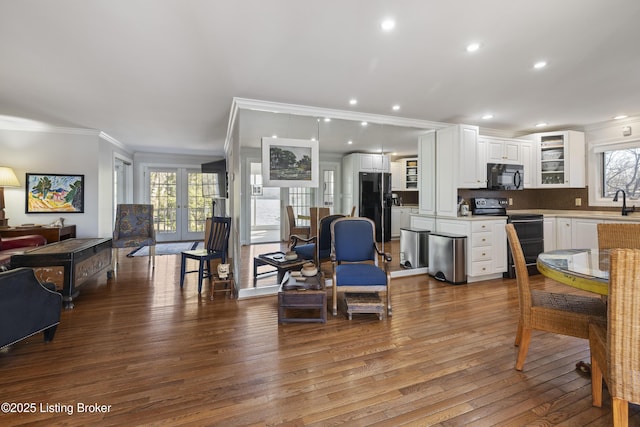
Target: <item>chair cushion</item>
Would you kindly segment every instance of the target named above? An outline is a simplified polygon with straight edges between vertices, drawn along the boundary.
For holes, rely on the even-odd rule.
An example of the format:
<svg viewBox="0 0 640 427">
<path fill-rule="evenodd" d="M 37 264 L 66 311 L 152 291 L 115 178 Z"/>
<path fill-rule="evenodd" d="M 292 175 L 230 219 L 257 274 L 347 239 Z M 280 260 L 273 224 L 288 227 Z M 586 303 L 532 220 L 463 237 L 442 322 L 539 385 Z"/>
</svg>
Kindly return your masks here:
<svg viewBox="0 0 640 427">
<path fill-rule="evenodd" d="M 387 278 L 385 272 L 375 265 L 369 264 L 343 264 L 336 267 L 337 286 L 387 286 Z"/>
<path fill-rule="evenodd" d="M 315 255 L 315 244 L 304 244 L 306 245 L 295 246 L 293 249 L 300 258 L 310 260 L 314 259 Z"/>
</svg>

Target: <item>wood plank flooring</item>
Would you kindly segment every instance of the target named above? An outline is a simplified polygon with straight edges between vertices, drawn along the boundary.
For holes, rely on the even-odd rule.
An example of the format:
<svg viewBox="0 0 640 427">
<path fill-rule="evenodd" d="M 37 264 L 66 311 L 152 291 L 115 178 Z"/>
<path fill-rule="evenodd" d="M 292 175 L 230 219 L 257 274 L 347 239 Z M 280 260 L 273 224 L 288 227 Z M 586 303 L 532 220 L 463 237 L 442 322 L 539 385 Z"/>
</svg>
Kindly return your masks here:
<svg viewBox="0 0 640 427">
<path fill-rule="evenodd" d="M 453 287 L 421 276 L 393 279 L 393 317 L 379 321 L 375 315 L 359 314 L 349 321 L 342 311 L 337 317 L 329 314 L 327 324 L 277 324 L 277 298 L 273 296 L 236 301 L 219 295 L 211 302 L 208 290 L 198 297 L 195 277 L 188 277 L 183 291 L 179 287 L 179 256 L 157 256 L 155 270 L 150 269 L 145 258 L 121 258 L 117 276 L 107 282 L 105 276 L 83 285 L 74 310 L 64 311 L 54 342 L 44 344 L 40 333 L 0 353 L 0 402 L 36 403 L 34 413 L 0 413 L 0 425 L 64 426 L 117 426 L 126 425 L 215 426 L 311 425 L 388 426 L 520 426 L 525 425 L 612 426 L 611 401 L 605 389 L 603 408 L 591 407 L 590 380 L 575 370 L 576 362 L 590 358 L 587 341 L 535 331 L 523 373 L 514 370 L 516 349 L 513 345 L 518 307 L 515 280 L 497 280 Z M 79 412 L 78 404 L 110 405 L 108 412 Z M 571 290 L 545 281 L 541 276 L 533 276 L 535 287 Z M 639 406 L 630 405 L 630 425 L 640 425 Z"/>
</svg>

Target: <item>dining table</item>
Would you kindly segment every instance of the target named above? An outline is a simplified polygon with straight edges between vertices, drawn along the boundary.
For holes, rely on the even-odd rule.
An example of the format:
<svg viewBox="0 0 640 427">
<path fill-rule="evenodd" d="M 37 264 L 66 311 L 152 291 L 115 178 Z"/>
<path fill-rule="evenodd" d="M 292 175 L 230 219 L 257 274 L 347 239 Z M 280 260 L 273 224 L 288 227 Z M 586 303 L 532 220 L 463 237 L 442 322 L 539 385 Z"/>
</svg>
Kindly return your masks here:
<svg viewBox="0 0 640 427">
<path fill-rule="evenodd" d="M 566 249 L 556 250 L 540 253 L 537 258 L 537 267 L 539 272 L 545 276 L 572 287 L 602 295 L 608 295 L 609 267 L 609 250 L 605 249 L 590 248 L 588 249 Z"/>
</svg>

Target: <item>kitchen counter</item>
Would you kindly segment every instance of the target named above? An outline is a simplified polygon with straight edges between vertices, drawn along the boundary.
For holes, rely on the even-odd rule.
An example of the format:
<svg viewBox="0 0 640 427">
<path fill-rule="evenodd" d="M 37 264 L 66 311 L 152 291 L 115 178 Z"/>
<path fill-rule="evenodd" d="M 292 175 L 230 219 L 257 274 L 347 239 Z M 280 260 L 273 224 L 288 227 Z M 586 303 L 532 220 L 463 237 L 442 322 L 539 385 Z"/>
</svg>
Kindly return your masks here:
<svg viewBox="0 0 640 427">
<path fill-rule="evenodd" d="M 524 210 L 508 210 L 508 214 L 541 214 L 546 217 L 569 218 L 579 218 L 596 219 L 635 222 L 640 222 L 640 212 L 629 213 L 629 216 L 622 216 L 620 211 L 595 211 L 573 210 L 558 210 L 536 209 L 526 209 Z"/>
</svg>

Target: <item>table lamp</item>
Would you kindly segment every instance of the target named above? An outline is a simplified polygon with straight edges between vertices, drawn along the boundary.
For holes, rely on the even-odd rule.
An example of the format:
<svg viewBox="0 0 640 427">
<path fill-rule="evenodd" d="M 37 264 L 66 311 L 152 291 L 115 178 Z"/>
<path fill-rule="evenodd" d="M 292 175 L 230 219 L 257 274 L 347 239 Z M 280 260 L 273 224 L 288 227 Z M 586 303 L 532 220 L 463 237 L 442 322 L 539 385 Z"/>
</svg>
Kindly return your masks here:
<svg viewBox="0 0 640 427">
<path fill-rule="evenodd" d="M 4 209 L 5 205 L 4 198 L 4 187 L 19 187 L 20 184 L 12 168 L 8 167 L 4 167 L 0 166 L 0 227 L 4 226 L 8 226 L 8 220 L 5 216 L 5 212 Z"/>
</svg>

